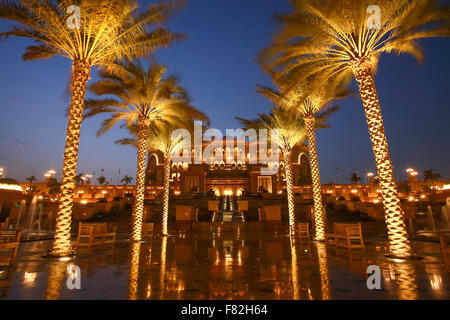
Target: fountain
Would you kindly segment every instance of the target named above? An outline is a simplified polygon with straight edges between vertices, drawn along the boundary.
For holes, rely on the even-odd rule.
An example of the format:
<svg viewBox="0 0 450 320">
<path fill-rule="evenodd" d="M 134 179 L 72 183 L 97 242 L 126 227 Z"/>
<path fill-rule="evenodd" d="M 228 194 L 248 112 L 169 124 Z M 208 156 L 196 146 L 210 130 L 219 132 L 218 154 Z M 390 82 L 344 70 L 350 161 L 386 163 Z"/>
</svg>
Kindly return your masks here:
<svg viewBox="0 0 450 320">
<path fill-rule="evenodd" d="M 32 240 L 48 238 L 53 235 L 53 214 L 50 210 L 45 210 L 43 203 L 38 203 L 38 196 L 34 195 L 27 211 L 25 208 L 25 203 L 22 203 L 21 210 L 16 224 L 16 228 L 22 229 L 23 239 Z M 25 211 L 27 213 L 24 215 Z"/>
</svg>

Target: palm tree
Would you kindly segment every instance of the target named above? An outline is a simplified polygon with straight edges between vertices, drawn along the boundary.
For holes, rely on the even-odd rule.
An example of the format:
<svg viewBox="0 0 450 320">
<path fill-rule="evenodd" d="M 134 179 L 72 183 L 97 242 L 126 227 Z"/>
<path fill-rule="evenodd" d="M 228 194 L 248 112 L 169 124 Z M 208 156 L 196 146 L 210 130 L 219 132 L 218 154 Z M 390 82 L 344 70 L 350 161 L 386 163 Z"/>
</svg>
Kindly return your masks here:
<svg viewBox="0 0 450 320">
<path fill-rule="evenodd" d="M 79 174 L 77 174 L 74 179 L 74 181 L 76 185 L 80 185 L 83 181 L 83 175 L 85 174 L 81 173 Z"/>
<path fill-rule="evenodd" d="M 207 117 L 189 104 L 189 98 L 187 92 L 178 83 L 178 79 L 173 76 L 164 78 L 166 67 L 157 63 L 151 64 L 146 70 L 139 61 L 135 63 L 125 60 L 119 64 L 122 71 L 120 76 L 107 71 L 100 71 L 101 79 L 89 87 L 89 90 L 98 96 L 112 95 L 118 98 L 90 99 L 86 100 L 86 117 L 106 113 L 112 115 L 103 122 L 97 134 L 98 137 L 123 120 L 128 128 L 136 127 L 138 153 L 137 166 L 136 193 L 132 217 L 132 226 L 131 241 L 141 241 L 141 235 L 144 205 L 146 155 L 148 148 L 148 138 L 150 134 L 150 127 L 172 122 L 186 115 L 192 115 L 192 118 L 202 119 Z"/>
<path fill-rule="evenodd" d="M 48 193 L 54 195 L 59 195 L 61 192 L 61 183 L 58 182 L 56 178 L 50 177 L 47 181 L 47 185 L 46 185 L 48 189 Z"/>
<path fill-rule="evenodd" d="M 440 174 L 433 171 L 433 169 L 429 169 L 424 171 L 424 181 L 431 181 L 433 191 L 435 191 L 435 188 L 434 181 L 439 179 L 441 176 Z"/>
<path fill-rule="evenodd" d="M 130 184 L 133 180 L 133 178 L 127 175 L 125 176 L 121 179 L 121 182 L 125 184 L 126 185 Z"/>
<path fill-rule="evenodd" d="M 34 176 L 29 176 L 31 177 L 27 177 L 26 180 L 29 181 L 29 187 L 30 193 L 32 189 L 32 185 L 33 181 L 35 181 L 38 179 Z"/>
<path fill-rule="evenodd" d="M 343 99 L 349 96 L 352 92 L 344 88 L 349 78 L 343 79 L 332 78 L 324 82 L 322 80 L 312 79 L 299 85 L 291 86 L 289 81 L 277 81 L 281 90 L 279 91 L 263 86 L 258 86 L 258 92 L 276 104 L 282 107 L 295 110 L 303 119 L 305 123 L 308 143 L 308 149 L 310 157 L 312 185 L 313 189 L 315 232 L 315 241 L 326 241 L 325 228 L 325 220 L 324 208 L 322 202 L 322 195 L 319 165 L 317 151 L 315 129 L 316 131 L 316 117 L 319 112 L 326 110 L 330 103 L 336 99 Z M 322 119 L 337 110 L 336 106 L 321 114 Z"/>
<path fill-rule="evenodd" d="M 437 1 L 433 0 L 410 1 L 404 0 L 381 0 L 376 2 L 380 12 L 380 24 L 373 29 L 373 19 L 367 15 L 368 8 L 374 3 L 370 0 L 291 0 L 294 9 L 293 13 L 278 16 L 278 20 L 283 24 L 272 45 L 261 54 L 260 59 L 273 74 L 275 78 L 287 77 L 293 82 L 299 83 L 304 79 L 312 76 L 324 79 L 334 78 L 338 79 L 353 75 L 358 84 L 365 111 L 377 167 L 385 210 L 391 255 L 401 257 L 410 257 L 412 252 L 396 187 L 384 129 L 380 106 L 374 80 L 374 74 L 379 56 L 383 53 L 409 53 L 421 61 L 423 56 L 417 40 L 421 38 L 448 36 L 450 30 L 448 26 L 449 8 L 437 5 Z"/>
<path fill-rule="evenodd" d="M 114 61 L 126 57 L 130 59 L 146 55 L 161 47 L 165 47 L 182 36 L 173 34 L 160 26 L 181 3 L 163 3 L 151 5 L 148 9 L 138 12 L 137 0 L 76 0 L 80 13 L 78 25 L 71 24 L 66 13 L 75 2 L 70 0 L 48 1 L 26 1 L 14 2 L 4 0 L 0 1 L 0 18 L 18 23 L 9 31 L 0 33 L 0 37 L 17 36 L 35 40 L 35 45 L 28 46 L 23 56 L 23 60 L 47 59 L 56 55 L 66 57 L 72 61 L 71 99 L 63 165 L 62 194 L 59 203 L 54 244 L 48 255 L 58 257 L 72 255 L 70 230 L 73 199 L 74 182 L 78 158 L 78 150 L 86 87 L 92 67 L 96 66 L 110 70 L 114 68 Z"/>
<path fill-rule="evenodd" d="M 169 199 L 170 191 L 170 179 L 172 155 L 180 151 L 186 141 L 179 139 L 172 139 L 172 133 L 173 131 L 180 128 L 184 128 L 193 132 L 193 119 L 186 119 L 185 116 L 183 120 L 180 119 L 176 122 L 172 122 L 171 124 L 163 123 L 160 125 L 151 126 L 149 131 L 148 142 L 148 150 L 153 151 L 157 150 L 162 152 L 164 155 L 164 179 L 163 202 L 162 227 L 162 235 L 167 237 L 168 233 Z M 116 141 L 116 143 L 124 145 L 138 145 L 137 132 L 136 128 L 131 128 L 130 132 L 136 137 L 132 138 L 127 138 Z M 202 120 L 207 120 L 206 116 Z"/>
<path fill-rule="evenodd" d="M 350 181 L 354 184 L 359 184 L 357 183 L 361 181 L 361 177 L 357 175 L 359 174 L 355 173 L 351 173 L 350 177 Z"/>
<path fill-rule="evenodd" d="M 102 186 L 106 184 L 107 182 L 106 183 L 106 179 L 103 175 L 98 178 L 97 179 L 98 183 Z"/>
<path fill-rule="evenodd" d="M 278 130 L 278 136 L 272 134 L 271 139 L 275 139 L 282 152 L 285 165 L 288 205 L 290 234 L 293 235 L 295 231 L 295 213 L 293 172 L 292 167 L 292 153 L 294 146 L 306 140 L 307 136 L 307 131 L 303 117 L 293 108 L 288 109 L 280 107 L 273 109 L 271 114 L 258 114 L 258 119 L 252 120 L 248 120 L 236 117 L 245 128 L 251 128 L 258 129 L 263 128 L 269 130 Z M 338 109 L 336 107 L 318 115 L 315 124 L 317 128 L 325 128 L 329 126 L 326 123 L 326 117 L 331 113 Z"/>
</svg>

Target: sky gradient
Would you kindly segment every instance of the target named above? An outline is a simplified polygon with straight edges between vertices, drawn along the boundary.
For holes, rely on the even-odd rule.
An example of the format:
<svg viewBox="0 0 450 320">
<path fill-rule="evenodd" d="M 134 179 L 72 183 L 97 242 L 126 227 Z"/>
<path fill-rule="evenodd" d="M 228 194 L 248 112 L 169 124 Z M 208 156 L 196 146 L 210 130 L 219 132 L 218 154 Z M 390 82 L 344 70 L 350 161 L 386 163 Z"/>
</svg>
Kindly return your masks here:
<svg viewBox="0 0 450 320">
<path fill-rule="evenodd" d="M 193 105 L 210 115 L 212 127 L 224 130 L 240 127 L 234 117 L 254 118 L 258 112 L 268 112 L 271 104 L 255 92 L 255 84 L 271 85 L 270 79 L 255 62 L 256 55 L 268 44 L 277 27 L 272 18 L 274 13 L 289 12 L 290 6 L 287 0 L 236 0 L 226 1 L 187 0 L 188 6 L 175 15 L 167 25 L 172 31 L 187 34 L 189 39 L 157 52 L 158 61 L 168 65 L 169 73 L 177 73 L 193 99 Z M 58 179 L 61 175 L 67 122 L 64 113 L 69 101 L 64 95 L 71 68 L 69 59 L 56 57 L 46 61 L 23 62 L 21 58 L 28 40 L 11 38 L 0 43 L 0 95 L 0 167 L 5 168 L 6 176 L 22 181 L 32 174 L 42 181 L 47 170 L 56 169 Z M 422 176 L 424 170 L 432 168 L 446 179 L 450 179 L 450 112 L 448 94 L 450 86 L 450 61 L 447 56 L 450 51 L 450 39 L 437 38 L 421 41 L 426 59 L 420 66 L 411 56 L 382 56 L 376 79 L 394 170 L 398 180 L 405 180 L 405 169 L 412 166 Z M 318 151 L 322 182 L 349 183 L 350 172 L 376 171 L 363 109 L 359 94 L 338 103 L 342 108 L 330 118 L 331 128 L 317 132 Z M 122 177 L 127 174 L 135 178 L 136 164 L 136 152 L 134 148 L 115 145 L 113 141 L 126 135 L 126 131 L 117 127 L 97 139 L 96 132 L 104 117 L 100 116 L 82 122 L 78 173 L 96 173 L 96 177 L 103 173 L 112 184 L 116 184 L 119 167 Z M 8 24 L 1 20 L 0 31 L 6 31 Z M 140 1 L 141 5 L 148 5 L 151 1 Z M 95 70 L 90 84 L 96 79 Z"/>
</svg>

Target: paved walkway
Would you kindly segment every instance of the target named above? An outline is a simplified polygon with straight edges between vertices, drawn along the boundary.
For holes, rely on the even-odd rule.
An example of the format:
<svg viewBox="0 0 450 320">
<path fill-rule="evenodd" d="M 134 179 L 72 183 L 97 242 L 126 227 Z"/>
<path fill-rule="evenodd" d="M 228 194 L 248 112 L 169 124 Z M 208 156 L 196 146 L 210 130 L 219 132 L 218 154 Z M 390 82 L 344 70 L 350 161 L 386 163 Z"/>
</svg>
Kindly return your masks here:
<svg viewBox="0 0 450 320">
<path fill-rule="evenodd" d="M 366 252 L 349 252 L 345 249 L 337 250 L 332 246 L 305 241 L 292 241 L 285 235 L 269 236 L 263 232 L 249 232 L 245 233 L 229 232 L 214 234 L 207 232 L 195 232 L 189 235 L 172 236 L 166 239 L 156 239 L 131 247 L 126 241 L 126 234 L 121 234 L 115 248 L 87 251 L 81 251 L 72 262 L 50 260 L 42 257 L 50 245 L 49 241 L 26 242 L 21 244 L 16 263 L 10 267 L 0 267 L 0 298 L 7 299 L 308 299 L 450 299 L 450 267 L 444 263 L 438 244 L 429 242 L 413 242 L 414 249 L 423 259 L 404 262 L 395 262 L 385 257 L 385 243 L 380 237 L 368 237 Z M 68 290 L 66 268 L 71 262 L 79 267 L 81 272 L 81 290 Z M 366 283 L 368 265 L 378 265 L 381 269 L 381 290 L 368 290 Z"/>
</svg>

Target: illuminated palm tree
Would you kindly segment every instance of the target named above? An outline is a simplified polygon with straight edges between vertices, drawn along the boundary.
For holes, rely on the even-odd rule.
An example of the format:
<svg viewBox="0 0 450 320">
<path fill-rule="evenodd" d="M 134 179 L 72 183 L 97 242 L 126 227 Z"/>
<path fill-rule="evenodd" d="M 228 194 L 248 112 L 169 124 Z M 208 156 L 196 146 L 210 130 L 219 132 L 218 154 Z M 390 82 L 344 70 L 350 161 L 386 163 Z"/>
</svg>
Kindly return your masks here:
<svg viewBox="0 0 450 320">
<path fill-rule="evenodd" d="M 89 86 L 89 90 L 99 96 L 112 95 L 117 98 L 91 99 L 86 100 L 86 118 L 99 114 L 110 114 L 111 116 L 104 121 L 97 134 L 99 136 L 106 132 L 116 124 L 123 121 L 128 128 L 135 128 L 137 139 L 138 158 L 137 163 L 136 193 L 132 216 L 132 224 L 131 241 L 141 241 L 141 236 L 144 207 L 145 175 L 146 158 L 151 127 L 159 127 L 164 123 L 178 122 L 179 117 L 190 115 L 194 118 L 202 119 L 206 117 L 203 113 L 189 105 L 189 98 L 187 92 L 178 83 L 178 79 L 172 76 L 164 78 L 166 67 L 159 64 L 150 64 L 147 70 L 139 62 L 133 63 L 125 59 L 120 65 L 122 72 L 120 76 L 107 71 L 100 71 L 101 80 Z"/>
<path fill-rule="evenodd" d="M 248 120 L 236 117 L 246 128 L 274 130 L 278 130 L 278 135 L 271 134 L 272 141 L 277 143 L 282 152 L 285 165 L 287 192 L 288 202 L 290 235 L 295 233 L 295 214 L 294 191 L 294 186 L 292 164 L 292 154 L 294 146 L 305 141 L 307 137 L 307 131 L 304 120 L 297 110 L 292 108 L 288 109 L 286 108 L 278 107 L 273 109 L 271 114 L 258 114 L 258 119 L 252 120 Z M 334 107 L 317 116 L 317 121 L 315 122 L 316 128 L 327 128 L 326 117 L 338 108 Z"/>
<path fill-rule="evenodd" d="M 148 150 L 152 151 L 156 150 L 161 151 L 164 155 L 164 175 L 163 204 L 162 227 L 162 236 L 168 236 L 168 230 L 169 202 L 170 188 L 170 180 L 172 155 L 182 152 L 185 148 L 186 145 L 191 145 L 191 141 L 185 141 L 182 136 L 173 135 L 174 131 L 178 129 L 185 129 L 192 133 L 194 129 L 194 120 L 201 120 L 209 123 L 208 117 L 197 110 L 191 110 L 191 113 L 187 112 L 179 115 L 183 118 L 181 119 L 172 118 L 170 122 L 155 122 L 149 127 L 148 144 Z M 119 144 L 128 145 L 138 145 L 138 138 L 128 138 L 115 141 Z M 137 136 L 137 129 L 132 127 L 130 131 L 134 136 Z M 187 147 L 189 151 L 191 147 Z"/>
<path fill-rule="evenodd" d="M 283 27 L 276 36 L 273 44 L 261 54 L 260 59 L 278 80 L 284 77 L 298 83 L 304 79 L 314 76 L 325 80 L 331 78 L 342 79 L 350 75 L 354 76 L 358 84 L 365 111 L 379 176 L 390 245 L 391 254 L 400 257 L 410 257 L 412 252 L 397 191 L 386 139 L 381 112 L 373 75 L 376 69 L 379 56 L 383 53 L 410 53 L 419 60 L 424 59 L 417 40 L 423 38 L 449 35 L 449 7 L 438 7 L 436 0 L 378 0 L 375 7 L 372 0 L 291 0 L 294 9 L 293 13 L 278 16 Z"/>
<path fill-rule="evenodd" d="M 345 85 L 349 79 L 338 79 L 332 78 L 324 82 L 320 79 L 313 79 L 299 85 L 291 86 L 288 81 L 279 81 L 280 92 L 264 86 L 258 86 L 258 92 L 270 100 L 275 104 L 284 108 L 295 110 L 303 119 L 305 123 L 308 143 L 308 148 L 310 159 L 314 206 L 314 219 L 315 241 L 326 241 L 325 230 L 325 214 L 322 202 L 322 195 L 319 165 L 317 151 L 315 129 L 316 131 L 316 117 L 319 112 L 324 112 L 320 115 L 322 119 L 337 110 L 337 106 L 325 111 L 331 102 L 336 99 L 343 99 L 349 96 L 351 91 L 345 89 Z"/>
<path fill-rule="evenodd" d="M 3 0 L 0 3 L 0 18 L 18 23 L 9 31 L 0 33 L 0 37 L 16 36 L 28 38 L 35 41 L 34 45 L 28 46 L 23 56 L 23 60 L 47 59 L 56 55 L 66 57 L 72 61 L 71 99 L 64 157 L 62 183 L 62 194 L 60 198 L 56 226 L 55 240 L 49 254 L 58 257 L 72 255 L 70 230 L 73 201 L 74 181 L 76 173 L 80 132 L 87 83 L 90 76 L 91 68 L 95 66 L 112 70 L 115 59 L 132 58 L 147 55 L 158 48 L 168 46 L 175 39 L 180 38 L 180 35 L 173 34 L 160 26 L 179 5 L 172 3 L 153 4 L 147 9 L 139 12 L 136 0 L 77 0 L 44 1 L 34 0 L 15 2 Z"/>
</svg>

